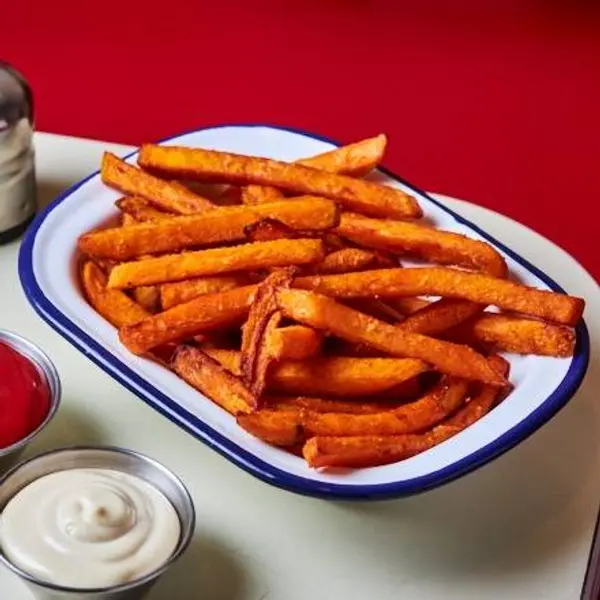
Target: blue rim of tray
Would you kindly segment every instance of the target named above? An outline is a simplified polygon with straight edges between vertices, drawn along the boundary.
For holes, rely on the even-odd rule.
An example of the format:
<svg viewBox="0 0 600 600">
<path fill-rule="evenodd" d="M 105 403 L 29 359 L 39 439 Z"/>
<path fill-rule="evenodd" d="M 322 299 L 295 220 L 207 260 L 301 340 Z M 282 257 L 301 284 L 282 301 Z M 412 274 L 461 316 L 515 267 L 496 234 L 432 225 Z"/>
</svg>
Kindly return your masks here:
<svg viewBox="0 0 600 600">
<path fill-rule="evenodd" d="M 413 495 L 455 480 L 498 457 L 528 437 L 553 417 L 577 391 L 585 375 L 589 363 L 590 347 L 588 330 L 583 320 L 576 326 L 576 347 L 569 369 L 560 384 L 546 400 L 525 418 L 492 441 L 459 460 L 436 471 L 401 481 L 376 484 L 343 484 L 318 481 L 295 475 L 273 466 L 238 445 L 189 412 L 144 379 L 76 325 L 45 296 L 36 279 L 33 269 L 33 250 L 38 230 L 51 212 L 76 190 L 100 172 L 96 171 L 62 193 L 39 214 L 28 229 L 20 249 L 18 265 L 19 277 L 28 301 L 45 321 L 101 368 L 165 417 L 202 441 L 242 469 L 269 484 L 297 493 L 309 496 L 350 500 L 383 499 Z M 564 293 L 563 289 L 546 274 L 474 224 L 387 169 L 380 166 L 380 171 L 436 205 L 449 214 L 457 221 L 475 231 L 534 274 L 553 290 Z M 336 141 L 298 129 L 264 124 L 224 124 L 187 131 L 164 139 L 162 143 L 202 131 L 232 127 L 246 128 L 262 127 L 290 132 L 338 146 Z M 128 154 L 126 159 L 136 154 L 136 150 Z"/>
</svg>

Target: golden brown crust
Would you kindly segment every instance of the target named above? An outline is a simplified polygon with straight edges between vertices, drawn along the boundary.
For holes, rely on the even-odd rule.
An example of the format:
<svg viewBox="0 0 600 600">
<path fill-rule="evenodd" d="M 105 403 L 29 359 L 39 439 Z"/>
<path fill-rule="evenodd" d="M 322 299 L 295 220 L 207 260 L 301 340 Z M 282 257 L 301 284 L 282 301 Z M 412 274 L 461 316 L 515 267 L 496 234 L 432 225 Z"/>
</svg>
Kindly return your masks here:
<svg viewBox="0 0 600 600">
<path fill-rule="evenodd" d="M 387 144 L 387 136 L 381 134 L 374 137 L 366 139 L 305 159 L 300 159 L 295 163 L 333 173 L 337 173 L 357 177 L 365 175 L 379 164 L 383 158 Z"/>
<path fill-rule="evenodd" d="M 394 409 L 370 414 L 328 413 L 317 412 L 305 409 L 278 410 L 264 409 L 238 419 L 238 423 L 245 429 L 255 434 L 260 431 L 263 435 L 273 427 L 272 433 L 268 434 L 268 438 L 285 437 L 276 431 L 286 431 L 285 438 L 291 439 L 290 433 L 292 429 L 299 435 L 292 443 L 298 443 L 313 435 L 334 436 L 379 435 L 398 435 L 424 430 L 438 423 L 460 407 L 468 390 L 468 385 L 464 381 L 446 377 L 433 390 L 421 398 L 411 403 L 404 404 Z"/>
<path fill-rule="evenodd" d="M 328 274 L 354 272 L 363 270 L 377 265 L 379 261 L 378 255 L 368 250 L 356 248 L 346 248 L 334 251 L 328 254 L 321 263 L 315 265 L 314 269 L 317 273 Z"/>
<path fill-rule="evenodd" d="M 240 325 L 247 314 L 257 286 L 247 286 L 223 292 L 204 295 L 188 302 L 174 307 L 156 315 L 152 315 L 131 326 L 125 326 L 120 329 L 119 336 L 122 343 L 133 353 L 140 354 L 169 342 L 177 342 L 188 339 L 203 332 Z"/>
<path fill-rule="evenodd" d="M 425 451 L 434 445 L 427 434 L 413 434 L 411 435 L 385 436 L 355 436 L 349 437 L 315 436 L 308 440 L 303 447 L 303 456 L 311 468 L 363 468 L 379 466 L 404 460 Z"/>
<path fill-rule="evenodd" d="M 363 140 L 311 157 L 295 161 L 298 164 L 333 173 L 343 174 L 358 177 L 366 174 L 374 168 L 382 160 L 387 144 L 387 138 L 383 133 L 375 137 Z M 255 204 L 274 201 L 283 198 L 283 194 L 276 188 L 269 186 L 250 185 L 243 188 L 242 193 L 242 203 L 247 204 Z"/>
<path fill-rule="evenodd" d="M 159 222 L 146 222 L 124 228 L 120 227 L 91 232 L 80 236 L 78 243 L 79 249 L 87 255 L 118 260 L 128 260 L 144 255 L 178 251 L 192 247 L 205 246 L 220 243 L 245 240 L 246 236 L 244 230 L 249 225 L 269 217 L 281 221 L 291 228 L 301 230 L 325 230 L 337 224 L 339 213 L 334 203 L 329 200 L 318 198 L 304 198 L 251 207 L 243 206 L 219 207 L 201 215 L 175 217 Z"/>
<path fill-rule="evenodd" d="M 316 412 L 323 413 L 364 414 L 371 414 L 380 413 L 393 408 L 393 403 L 384 401 L 378 402 L 367 401 L 360 399 L 343 400 L 339 398 L 323 398 L 311 396 L 270 396 L 267 398 L 268 408 L 275 410 L 280 410 L 289 411 L 305 409 Z"/>
<path fill-rule="evenodd" d="M 134 300 L 148 311 L 149 313 L 154 314 L 160 311 L 161 307 L 160 300 L 160 291 L 158 286 L 142 286 L 133 289 L 132 293 Z"/>
<path fill-rule="evenodd" d="M 217 248 L 181 254 L 165 255 L 160 257 L 122 263 L 112 269 L 109 279 L 108 287 L 114 289 L 125 289 L 145 285 L 152 285 L 198 277 L 245 271 L 253 271 L 273 267 L 308 264 L 320 262 L 324 254 L 322 241 L 315 239 L 300 239 L 296 240 L 276 240 L 268 242 L 258 242 L 232 247 Z"/>
<path fill-rule="evenodd" d="M 565 357 L 572 356 L 575 348 L 576 338 L 575 332 L 572 328 L 514 316 L 491 313 L 483 313 L 478 317 L 467 322 L 446 334 L 448 338 L 495 350 L 524 354 L 531 354 L 543 356 Z"/>
<path fill-rule="evenodd" d="M 397 253 L 446 265 L 456 265 L 478 270 L 493 276 L 504 278 L 507 274 L 507 266 L 503 257 L 489 244 L 457 233 L 439 230 L 422 224 L 388 220 L 367 218 L 361 215 L 346 212 L 341 215 L 340 223 L 336 230 L 339 235 L 359 245 Z"/>
<path fill-rule="evenodd" d="M 344 298 L 379 296 L 383 297 L 432 295 L 469 300 L 476 303 L 491 305 L 567 325 L 575 325 L 581 317 L 585 304 L 583 299 L 554 292 L 527 287 L 508 280 L 499 279 L 481 274 L 440 267 L 438 268 L 414 268 L 375 270 L 341 275 L 329 275 L 298 278 L 293 286 L 314 291 L 333 297 Z"/>
<path fill-rule="evenodd" d="M 425 306 L 421 309 L 406 317 L 399 325 L 402 329 L 431 336 L 436 336 L 452 328 L 481 313 L 486 306 L 474 303 L 466 300 L 443 298 Z"/>
<path fill-rule="evenodd" d="M 101 176 L 103 182 L 125 194 L 142 197 L 158 207 L 170 212 L 181 214 L 192 214 L 209 210 L 214 208 L 213 204 L 207 199 L 195 194 L 181 184 L 165 181 L 130 165 L 113 154 L 105 152 L 102 159 Z"/>
<path fill-rule="evenodd" d="M 248 240 L 252 242 L 269 241 L 281 239 L 293 239 L 301 237 L 301 233 L 294 230 L 276 219 L 267 218 L 250 225 L 245 228 L 244 232 Z"/>
<path fill-rule="evenodd" d="M 282 318 L 281 313 L 278 308 L 275 296 L 278 289 L 289 287 L 292 281 L 294 273 L 293 269 L 287 268 L 275 272 L 268 276 L 258 287 L 246 322 L 243 329 L 240 358 L 240 368 L 243 381 L 256 398 L 255 405 L 257 405 L 266 385 L 267 372 L 272 363 L 282 357 L 273 353 L 273 347 L 269 343 L 274 331 L 278 328 Z"/>
<path fill-rule="evenodd" d="M 274 187 L 269 186 L 249 185 L 242 188 L 241 195 L 241 200 L 243 204 L 251 205 L 278 201 L 284 199 L 284 194 Z"/>
<path fill-rule="evenodd" d="M 372 396 L 388 390 L 394 389 L 399 385 L 409 381 L 428 370 L 427 364 L 416 359 L 380 358 L 366 358 L 335 356 L 324 356 L 300 361 L 283 360 L 275 366 L 269 374 L 267 387 L 271 391 L 289 394 L 349 397 L 363 397 Z M 240 374 L 240 356 L 237 351 L 214 348 L 207 348 L 205 352 L 236 375 Z"/>
<path fill-rule="evenodd" d="M 577 324 L 585 307 L 582 299 L 520 285 L 508 279 L 505 259 L 488 243 L 414 222 L 397 222 L 422 216 L 416 200 L 399 189 L 357 179 L 380 162 L 387 142 L 384 135 L 292 163 L 192 148 L 142 146 L 138 159 L 143 171 L 107 153 L 103 158 L 102 179 L 127 195 L 117 201 L 119 228 L 92 230 L 79 238 L 81 288 L 95 311 L 119 328 L 119 338 L 126 348 L 169 369 L 235 416 L 241 427 L 265 442 L 283 447 L 315 468 L 350 468 L 371 467 L 402 460 L 439 445 L 485 416 L 511 391 L 508 362 L 491 352 L 498 350 L 562 357 L 574 354 Z M 402 268 L 403 255 L 451 267 Z"/>
<path fill-rule="evenodd" d="M 277 295 L 279 305 L 284 315 L 307 325 L 328 331 L 333 334 L 354 343 L 363 343 L 394 356 L 418 358 L 434 366 L 442 372 L 467 379 L 478 380 L 493 385 L 504 386 L 508 383 L 485 358 L 467 346 L 441 341 L 415 333 L 403 331 L 398 327 L 383 322 L 338 303 L 328 297 L 304 291 L 294 290 L 280 290 Z"/>
<path fill-rule="evenodd" d="M 124 293 L 117 290 L 110 290 L 106 288 L 107 278 L 105 273 L 93 261 L 86 261 L 83 265 L 81 272 L 81 281 L 86 297 L 95 310 L 114 326 L 119 327 L 136 323 L 147 317 L 151 314 Z"/>
<path fill-rule="evenodd" d="M 459 433 L 480 419 L 491 410 L 501 394 L 500 389 L 484 385 L 474 396 L 468 399 L 467 403 L 447 418 L 432 428 L 421 433 L 414 433 L 386 436 L 379 435 L 335 436 L 315 436 L 308 440 L 303 447 L 303 456 L 312 468 L 329 467 L 337 467 L 356 468 L 382 465 L 405 459 L 425 451 L 445 441 Z M 491 357 L 497 364 L 498 368 L 508 374 L 508 364 L 499 357 Z"/>
<path fill-rule="evenodd" d="M 234 274 L 209 277 L 201 277 L 175 282 L 162 284 L 160 287 L 160 300 L 163 311 L 175 306 L 189 301 L 202 295 L 215 293 L 240 287 L 249 283 L 247 275 L 243 273 L 238 273 Z"/>
<path fill-rule="evenodd" d="M 253 410 L 253 396 L 245 387 L 241 381 L 200 350 L 189 346 L 181 346 L 176 350 L 172 363 L 174 371 L 187 382 L 217 404 L 233 415 L 248 413 Z"/>
<path fill-rule="evenodd" d="M 301 360 L 319 354 L 322 347 L 323 337 L 323 333 L 302 325 L 290 325 L 285 327 L 281 327 L 273 331 L 267 343 L 270 347 L 270 351 L 273 355 L 292 360 Z"/>
<path fill-rule="evenodd" d="M 299 194 L 312 194 L 336 200 L 347 209 L 369 215 L 396 218 L 418 218 L 423 214 L 415 198 L 398 189 L 342 175 L 328 173 L 314 168 L 267 159 L 201 149 L 148 145 L 142 145 L 137 161 L 143 168 L 169 176 L 246 185 L 251 184 L 268 185 Z"/>
<path fill-rule="evenodd" d="M 124 213 L 123 217 L 133 217 L 133 220 L 126 225 L 130 225 L 141 222 L 151 221 L 155 222 L 167 219 L 174 216 L 174 214 L 165 212 L 152 207 L 149 203 L 140 197 L 132 196 L 126 196 L 116 201 L 115 205 Z"/>
</svg>

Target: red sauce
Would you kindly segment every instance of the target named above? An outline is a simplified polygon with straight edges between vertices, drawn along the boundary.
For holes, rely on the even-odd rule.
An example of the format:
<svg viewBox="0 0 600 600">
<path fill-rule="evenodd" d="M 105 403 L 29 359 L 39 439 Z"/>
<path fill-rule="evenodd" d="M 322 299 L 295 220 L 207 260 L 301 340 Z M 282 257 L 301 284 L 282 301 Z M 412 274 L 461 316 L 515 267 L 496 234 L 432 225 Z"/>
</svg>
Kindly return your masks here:
<svg viewBox="0 0 600 600">
<path fill-rule="evenodd" d="M 7 344 L 0 342 L 0 448 L 4 448 L 18 442 L 36 429 L 44 420 L 50 410 L 50 389 L 46 379 L 37 366 L 29 359 Z"/>
</svg>

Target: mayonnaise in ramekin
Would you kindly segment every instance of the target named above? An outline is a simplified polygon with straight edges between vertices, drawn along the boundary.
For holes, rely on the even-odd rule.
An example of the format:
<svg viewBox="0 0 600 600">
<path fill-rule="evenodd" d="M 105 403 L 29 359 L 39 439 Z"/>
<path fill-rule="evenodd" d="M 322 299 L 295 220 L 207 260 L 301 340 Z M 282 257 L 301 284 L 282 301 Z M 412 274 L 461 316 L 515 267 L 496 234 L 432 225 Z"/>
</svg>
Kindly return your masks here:
<svg viewBox="0 0 600 600">
<path fill-rule="evenodd" d="M 181 530 L 179 518 L 172 504 L 158 489 L 136 476 L 115 470 L 92 468 L 79 468 L 56 472 L 43 476 L 24 487 L 7 503 L 0 516 L 0 545 L 6 558 L 17 567 L 40 580 L 75 588 L 101 588 L 127 583 L 144 576 L 161 567 L 172 555 L 179 541 Z"/>
</svg>

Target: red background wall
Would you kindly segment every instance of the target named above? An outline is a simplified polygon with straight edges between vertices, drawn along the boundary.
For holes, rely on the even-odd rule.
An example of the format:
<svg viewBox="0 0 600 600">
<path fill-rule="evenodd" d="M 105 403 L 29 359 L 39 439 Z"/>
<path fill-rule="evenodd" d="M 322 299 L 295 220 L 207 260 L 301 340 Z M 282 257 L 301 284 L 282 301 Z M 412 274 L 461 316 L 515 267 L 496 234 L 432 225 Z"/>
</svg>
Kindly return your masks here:
<svg viewBox="0 0 600 600">
<path fill-rule="evenodd" d="M 421 187 L 458 196 L 502 212 L 534 228 L 571 252 L 600 279 L 598 186 L 600 182 L 600 2 L 538 1 L 419 1 L 307 0 L 303 2 L 224 0 L 213 2 L 179 1 L 152 6 L 149 1 L 51 2 L 22 1 L 4 5 L 0 54 L 23 71 L 33 85 L 37 98 L 39 130 L 132 143 L 155 139 L 193 127 L 226 122 L 265 122 L 305 128 L 346 142 L 385 131 L 391 141 L 386 165 Z"/>
</svg>

